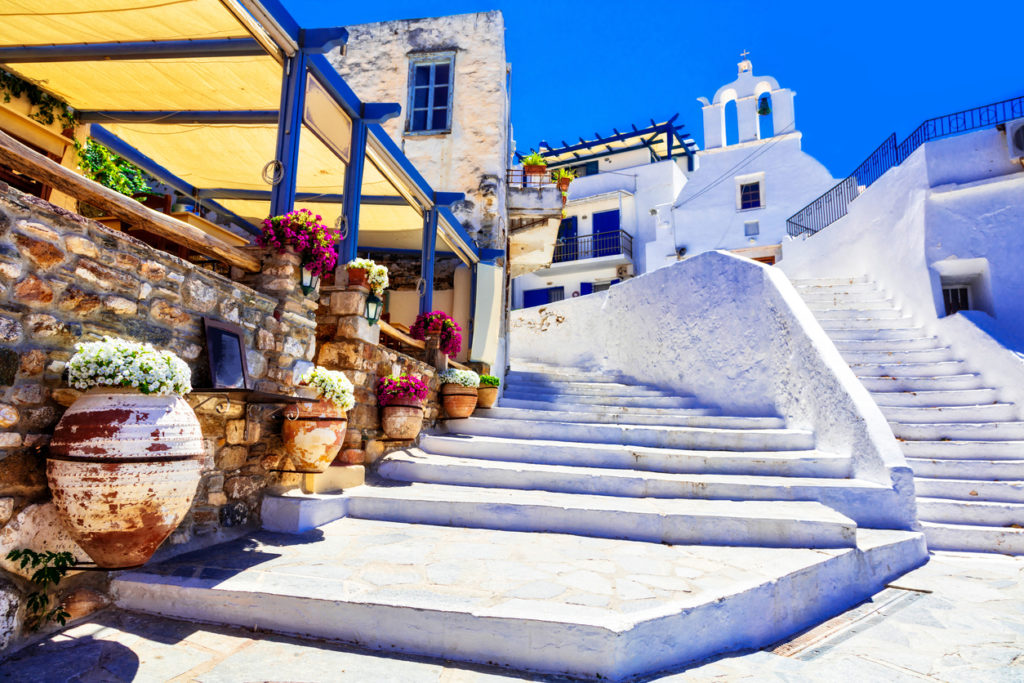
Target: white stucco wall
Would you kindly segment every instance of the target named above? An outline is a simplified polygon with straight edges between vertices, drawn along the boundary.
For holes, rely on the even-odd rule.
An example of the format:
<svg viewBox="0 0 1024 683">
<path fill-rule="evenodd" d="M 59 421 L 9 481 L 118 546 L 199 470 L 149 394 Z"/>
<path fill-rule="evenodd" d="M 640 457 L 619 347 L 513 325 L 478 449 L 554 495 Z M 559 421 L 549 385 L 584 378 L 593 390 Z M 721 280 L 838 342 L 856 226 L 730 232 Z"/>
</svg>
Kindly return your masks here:
<svg viewBox="0 0 1024 683">
<path fill-rule="evenodd" d="M 510 358 L 602 370 L 642 384 L 697 395 L 702 402 L 722 407 L 728 414 L 747 415 L 779 414 L 790 426 L 815 430 L 818 449 L 852 455 L 855 476 L 895 487 L 899 503 L 890 512 L 889 524 L 907 529 L 915 518 L 911 473 L 885 419 L 781 271 L 721 251 L 701 255 L 624 282 L 603 293 L 513 312 L 510 319 Z"/>
<path fill-rule="evenodd" d="M 509 104 L 506 85 L 505 25 L 500 10 L 480 13 L 346 26 L 350 37 L 343 57 L 337 49 L 327 56 L 363 102 L 401 102 L 402 115 L 385 123 L 384 127 L 435 190 L 465 192 L 468 200 L 452 209 L 481 247 L 504 248 L 507 222 L 505 203 L 505 176 L 509 152 Z M 451 132 L 431 134 L 406 134 L 410 61 L 417 53 L 455 51 Z"/>
</svg>

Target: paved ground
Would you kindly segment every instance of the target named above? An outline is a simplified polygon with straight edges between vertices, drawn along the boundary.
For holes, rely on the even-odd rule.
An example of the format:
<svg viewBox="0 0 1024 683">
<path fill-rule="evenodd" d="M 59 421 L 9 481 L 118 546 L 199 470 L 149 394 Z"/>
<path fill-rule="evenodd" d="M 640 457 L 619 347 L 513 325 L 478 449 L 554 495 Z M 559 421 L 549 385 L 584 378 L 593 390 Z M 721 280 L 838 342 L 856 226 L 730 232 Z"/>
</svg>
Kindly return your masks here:
<svg viewBox="0 0 1024 683">
<path fill-rule="evenodd" d="M 928 565 L 899 579 L 866 603 L 774 649 L 725 657 L 657 678 L 664 681 L 741 680 L 772 681 L 1024 681 L 1024 558 L 946 553 L 936 553 Z M 407 657 L 386 656 L 337 645 L 108 611 L 68 631 L 25 650 L 0 665 L 2 680 L 35 681 L 325 681 L 480 682 L 504 680 L 551 680 L 486 668 Z"/>
</svg>

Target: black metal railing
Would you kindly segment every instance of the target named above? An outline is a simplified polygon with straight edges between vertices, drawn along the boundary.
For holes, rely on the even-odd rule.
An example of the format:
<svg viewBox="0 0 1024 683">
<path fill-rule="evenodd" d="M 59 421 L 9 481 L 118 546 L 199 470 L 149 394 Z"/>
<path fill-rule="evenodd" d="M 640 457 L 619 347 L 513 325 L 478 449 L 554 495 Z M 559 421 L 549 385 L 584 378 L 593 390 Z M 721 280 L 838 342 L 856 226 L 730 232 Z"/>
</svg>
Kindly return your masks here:
<svg viewBox="0 0 1024 683">
<path fill-rule="evenodd" d="M 931 140 L 991 126 L 1024 116 L 1024 96 L 1007 100 L 927 120 L 905 139 L 897 145 L 895 133 L 889 136 L 851 175 L 792 216 L 787 221 L 787 232 L 792 236 L 808 233 L 814 234 L 846 215 L 848 206 L 864 188 L 868 187 L 891 168 L 903 163 L 918 147 Z"/>
<path fill-rule="evenodd" d="M 528 173 L 521 169 L 507 169 L 507 173 L 506 180 L 508 187 L 520 189 L 540 189 L 556 187 L 556 183 L 552 178 L 550 173 L 545 169 L 541 174 Z"/>
<path fill-rule="evenodd" d="M 564 262 L 615 255 L 624 255 L 632 259 L 632 237 L 627 232 L 621 230 L 612 232 L 608 232 L 558 239 L 555 244 L 553 259 L 554 263 Z"/>
</svg>

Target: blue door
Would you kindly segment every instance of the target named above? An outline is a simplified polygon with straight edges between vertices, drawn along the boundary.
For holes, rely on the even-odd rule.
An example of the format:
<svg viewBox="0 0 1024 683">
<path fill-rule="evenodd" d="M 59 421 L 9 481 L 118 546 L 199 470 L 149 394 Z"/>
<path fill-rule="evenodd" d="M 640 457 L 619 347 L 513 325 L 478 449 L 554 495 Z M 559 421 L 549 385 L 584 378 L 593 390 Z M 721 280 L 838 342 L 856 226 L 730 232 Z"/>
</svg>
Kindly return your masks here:
<svg viewBox="0 0 1024 683">
<path fill-rule="evenodd" d="M 620 216 L 618 210 L 595 212 L 593 216 L 593 257 L 613 255 L 620 253 L 619 237 L 620 225 Z"/>
<path fill-rule="evenodd" d="M 553 262 L 560 262 L 576 260 L 578 258 L 577 247 L 578 242 L 577 237 L 577 217 L 571 216 L 563 219 L 560 224 L 553 254 Z"/>
</svg>

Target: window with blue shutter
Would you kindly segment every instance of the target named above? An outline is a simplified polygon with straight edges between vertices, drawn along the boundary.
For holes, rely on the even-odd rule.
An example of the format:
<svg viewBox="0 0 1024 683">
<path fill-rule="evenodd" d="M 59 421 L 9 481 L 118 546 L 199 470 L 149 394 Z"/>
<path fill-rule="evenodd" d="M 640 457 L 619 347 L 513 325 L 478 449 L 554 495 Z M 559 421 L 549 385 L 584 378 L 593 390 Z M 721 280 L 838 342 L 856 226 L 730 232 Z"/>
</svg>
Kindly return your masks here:
<svg viewBox="0 0 1024 683">
<path fill-rule="evenodd" d="M 432 133 L 449 132 L 451 123 L 451 113 L 454 52 L 425 54 L 414 56 L 410 61 L 409 90 L 407 132 L 418 133 Z"/>
</svg>

